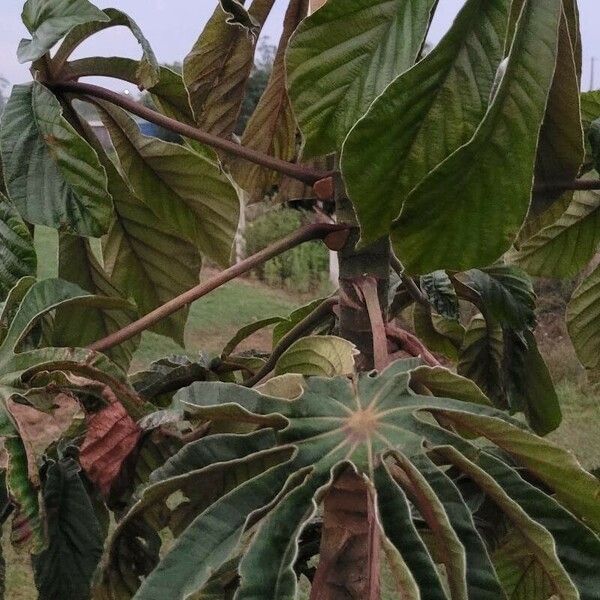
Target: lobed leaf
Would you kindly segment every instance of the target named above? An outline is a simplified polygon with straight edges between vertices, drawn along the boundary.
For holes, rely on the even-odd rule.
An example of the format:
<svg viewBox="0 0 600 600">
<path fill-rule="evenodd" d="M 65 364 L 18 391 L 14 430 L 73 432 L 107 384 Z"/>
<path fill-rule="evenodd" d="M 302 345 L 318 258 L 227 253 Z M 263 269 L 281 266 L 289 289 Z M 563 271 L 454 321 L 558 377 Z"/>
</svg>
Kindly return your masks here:
<svg viewBox="0 0 600 600">
<path fill-rule="evenodd" d="M 209 436 L 184 448 L 155 475 L 157 481 L 141 491 L 141 497 L 118 527 L 104 564 L 103 591 L 141 584 L 137 598 L 185 597 L 214 589 L 209 576 L 238 555 L 243 533 L 258 524 L 240 565 L 241 579 L 236 598 L 292 598 L 298 585 L 292 568 L 301 529 L 321 499 L 325 487 L 348 467 L 377 489 L 378 517 L 398 587 L 415 599 L 430 593 L 444 599 L 446 582 L 453 598 L 505 598 L 504 593 L 466 500 L 451 479 L 447 465 L 453 465 L 493 499 L 502 515 L 517 527 L 530 550 L 551 578 L 554 592 L 573 600 L 593 586 L 583 579 L 593 566 L 591 559 L 600 540 L 573 515 L 596 527 L 598 482 L 563 451 L 530 433 L 521 423 L 486 405 L 414 393 L 409 386 L 415 361 L 398 361 L 380 374 L 361 374 L 353 378 L 308 378 L 293 399 L 280 398 L 232 384 L 200 381 L 179 392 L 176 401 L 202 419 L 219 418 L 274 426 L 276 430 L 258 431 L 244 436 L 226 435 Z M 129 564 L 126 532 L 144 532 L 144 521 L 155 532 L 168 525 L 178 538 L 172 549 L 141 583 L 149 563 Z M 549 493 L 533 487 L 518 475 L 509 457 L 551 488 Z M 580 555 L 566 521 L 570 519 L 584 543 Z M 482 442 L 490 442 L 503 452 L 503 462 L 485 451 Z M 432 556 L 422 540 L 429 535 L 436 540 Z M 415 529 L 412 520 L 416 513 L 426 528 Z M 483 438 L 473 443 L 455 432 Z M 430 567 L 434 562 L 443 564 L 443 574 Z"/>
</svg>

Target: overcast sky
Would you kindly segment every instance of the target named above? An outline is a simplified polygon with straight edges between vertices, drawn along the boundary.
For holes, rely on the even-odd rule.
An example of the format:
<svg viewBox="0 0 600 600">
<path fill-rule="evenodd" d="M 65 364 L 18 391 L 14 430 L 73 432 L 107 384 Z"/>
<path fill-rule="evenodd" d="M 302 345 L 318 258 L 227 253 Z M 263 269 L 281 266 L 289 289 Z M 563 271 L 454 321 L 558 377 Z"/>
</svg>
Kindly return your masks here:
<svg viewBox="0 0 600 600">
<path fill-rule="evenodd" d="M 169 63 L 182 60 L 190 49 L 202 28 L 217 4 L 217 0 L 114 0 L 110 5 L 125 11 L 136 20 L 150 41 L 161 63 Z M 12 83 L 18 83 L 30 79 L 26 66 L 18 64 L 15 55 L 19 40 L 28 34 L 20 21 L 20 12 L 23 4 L 22 0 L 0 0 L 0 74 Z M 580 6 L 585 68 L 583 86 L 586 91 L 590 86 L 592 57 L 597 57 L 595 78 L 596 88 L 600 87 L 600 0 L 577 0 Z M 125 28 L 114 28 L 101 33 L 80 47 L 76 55 L 106 55 L 139 56 L 138 47 Z M 450 25 L 457 11 L 464 4 L 464 0 L 441 0 L 430 34 L 430 41 L 437 42 Z M 278 0 L 263 31 L 274 43 L 278 37 L 286 0 Z M 96 2 L 102 8 L 104 3 Z"/>
</svg>

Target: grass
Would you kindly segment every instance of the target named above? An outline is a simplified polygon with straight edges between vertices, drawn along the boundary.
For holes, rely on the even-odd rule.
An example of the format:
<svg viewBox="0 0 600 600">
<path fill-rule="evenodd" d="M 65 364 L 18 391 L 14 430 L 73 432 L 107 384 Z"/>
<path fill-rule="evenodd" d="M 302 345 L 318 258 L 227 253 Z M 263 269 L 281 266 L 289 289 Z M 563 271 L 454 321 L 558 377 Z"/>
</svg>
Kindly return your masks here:
<svg viewBox="0 0 600 600">
<path fill-rule="evenodd" d="M 548 436 L 550 440 L 567 449 L 573 451 L 583 466 L 590 471 L 597 471 L 600 467 L 600 445 L 598 441 L 598 430 L 600 423 L 600 405 L 597 398 L 597 393 L 588 386 L 565 380 L 556 385 L 563 416 L 563 420 L 559 428 Z"/>
</svg>

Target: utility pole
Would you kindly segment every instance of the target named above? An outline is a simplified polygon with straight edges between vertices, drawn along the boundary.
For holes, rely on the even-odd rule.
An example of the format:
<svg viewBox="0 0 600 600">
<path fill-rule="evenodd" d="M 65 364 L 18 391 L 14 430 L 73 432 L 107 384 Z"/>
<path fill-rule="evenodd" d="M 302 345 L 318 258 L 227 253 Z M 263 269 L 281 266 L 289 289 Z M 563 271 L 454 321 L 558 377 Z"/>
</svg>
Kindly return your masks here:
<svg viewBox="0 0 600 600">
<path fill-rule="evenodd" d="M 596 58 L 592 56 L 591 61 L 591 65 L 590 86 L 590 91 L 593 91 L 595 88 L 595 70 Z"/>
</svg>

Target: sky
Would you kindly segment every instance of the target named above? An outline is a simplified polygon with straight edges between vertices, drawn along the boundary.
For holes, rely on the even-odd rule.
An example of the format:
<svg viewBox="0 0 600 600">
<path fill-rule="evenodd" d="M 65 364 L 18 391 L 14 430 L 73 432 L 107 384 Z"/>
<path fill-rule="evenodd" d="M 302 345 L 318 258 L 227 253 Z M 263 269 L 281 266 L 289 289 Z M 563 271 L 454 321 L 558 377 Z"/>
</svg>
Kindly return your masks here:
<svg viewBox="0 0 600 600">
<path fill-rule="evenodd" d="M 161 63 L 170 63 L 183 60 L 217 4 L 217 0 L 113 0 L 110 5 L 127 13 L 136 20 L 150 42 Z M 25 65 L 19 65 L 16 59 L 16 49 L 21 38 L 27 36 L 27 32 L 21 22 L 20 17 L 23 0 L 0 0 L 0 75 L 13 84 L 26 81 L 30 78 Z M 578 0 L 581 16 L 584 56 L 584 74 L 582 84 L 585 90 L 590 89 L 592 57 L 596 57 L 595 88 L 600 87 L 600 0 Z M 120 27 L 104 31 L 82 45 L 74 56 L 116 55 L 136 57 L 140 56 L 139 47 L 125 28 Z M 429 41 L 436 43 L 448 28 L 465 0 L 439 0 L 439 7 L 430 32 Z M 275 44 L 280 32 L 286 0 L 277 0 L 262 34 Z M 97 3 L 100 7 L 104 7 L 104 3 Z"/>
</svg>

